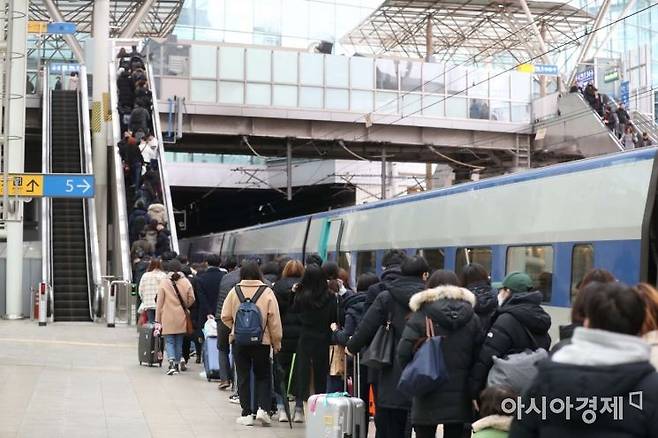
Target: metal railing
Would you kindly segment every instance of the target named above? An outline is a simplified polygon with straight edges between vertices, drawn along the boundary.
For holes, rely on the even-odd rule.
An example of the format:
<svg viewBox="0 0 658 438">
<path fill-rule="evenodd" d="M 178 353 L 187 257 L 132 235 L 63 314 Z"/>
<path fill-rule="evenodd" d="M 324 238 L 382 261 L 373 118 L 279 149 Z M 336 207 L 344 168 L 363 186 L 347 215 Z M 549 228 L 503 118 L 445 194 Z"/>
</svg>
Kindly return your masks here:
<svg viewBox="0 0 658 438">
<path fill-rule="evenodd" d="M 51 199 L 44 196 L 41 200 L 41 217 L 40 226 L 42 257 L 42 282 L 46 284 L 48 288 L 48 300 L 54 309 L 54 297 L 52 291 L 52 222 Z M 44 74 L 43 83 L 42 106 L 42 173 L 50 173 L 51 167 L 51 132 L 50 115 L 51 107 L 50 103 L 51 99 L 51 94 L 48 82 L 48 76 Z M 44 69 L 48 69 L 47 63 Z"/>
<path fill-rule="evenodd" d="M 147 79 L 152 93 L 153 107 L 153 113 L 152 117 L 154 133 L 156 136 L 158 144 L 159 168 L 159 173 L 163 197 L 163 204 L 166 208 L 171 236 L 171 250 L 178 252 L 179 250 L 175 218 L 172 198 L 166 170 L 166 162 L 163 138 L 158 107 L 158 102 L 152 67 L 150 64 L 146 64 L 147 72 Z"/>
<path fill-rule="evenodd" d="M 94 320 L 94 309 L 98 308 L 98 303 L 102 302 L 102 270 L 99 243 L 99 239 L 95 203 L 95 197 L 83 199 L 86 227 L 87 255 L 87 259 L 91 266 L 90 270 L 88 266 L 89 277 L 91 280 L 89 286 L 93 285 L 93 296 L 90 286 L 88 296 L 89 296 L 89 310 L 91 319 Z M 79 97 L 82 137 L 82 155 L 84 158 L 82 161 L 82 169 L 83 173 L 93 174 L 93 164 L 89 112 L 89 104 L 86 66 L 81 65 L 79 74 L 80 78 L 80 87 Z"/>
</svg>

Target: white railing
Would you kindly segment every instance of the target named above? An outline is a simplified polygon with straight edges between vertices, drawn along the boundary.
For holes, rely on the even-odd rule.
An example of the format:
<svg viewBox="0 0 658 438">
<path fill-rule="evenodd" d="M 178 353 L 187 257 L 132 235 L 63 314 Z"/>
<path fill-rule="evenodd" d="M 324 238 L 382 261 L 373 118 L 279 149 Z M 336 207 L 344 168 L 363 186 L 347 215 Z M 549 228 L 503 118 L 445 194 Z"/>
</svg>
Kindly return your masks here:
<svg viewBox="0 0 658 438">
<path fill-rule="evenodd" d="M 41 219 L 40 223 L 42 258 L 42 282 L 46 284 L 48 289 L 48 300 L 54 309 L 54 297 L 52 291 L 52 222 L 51 199 L 44 196 L 41 200 Z M 47 71 L 49 66 L 46 64 L 44 68 L 42 104 L 42 173 L 50 173 L 51 167 L 51 140 L 50 107 L 51 93 L 49 88 Z"/>
</svg>

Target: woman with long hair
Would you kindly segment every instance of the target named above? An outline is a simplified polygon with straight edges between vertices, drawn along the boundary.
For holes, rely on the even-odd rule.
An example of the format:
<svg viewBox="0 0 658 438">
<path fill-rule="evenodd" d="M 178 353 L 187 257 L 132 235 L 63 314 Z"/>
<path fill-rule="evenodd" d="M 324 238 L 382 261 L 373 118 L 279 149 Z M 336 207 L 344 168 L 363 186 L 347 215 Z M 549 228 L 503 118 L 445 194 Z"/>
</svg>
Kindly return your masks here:
<svg viewBox="0 0 658 438">
<path fill-rule="evenodd" d="M 160 258 L 153 258 L 149 263 L 147 271 L 140 279 L 138 289 L 141 302 L 139 308 L 139 312 L 146 312 L 148 322 L 152 323 L 155 321 L 156 305 L 155 299 L 157 295 L 160 282 L 167 277 L 166 273 L 162 270 Z"/>
<path fill-rule="evenodd" d="M 298 394 L 301 399 L 306 401 L 311 393 L 311 373 L 313 377 L 313 385 L 314 393 L 325 393 L 329 368 L 329 347 L 331 343 L 331 324 L 336 322 L 337 306 L 336 301 L 330 292 L 327 283 L 327 276 L 321 267 L 315 264 L 309 264 L 306 269 L 300 283 L 294 289 L 294 301 L 293 308 L 299 315 L 301 330 L 297 348 Z M 297 406 L 294 415 L 294 420 L 299 422 L 303 421 L 303 410 Z"/>
</svg>

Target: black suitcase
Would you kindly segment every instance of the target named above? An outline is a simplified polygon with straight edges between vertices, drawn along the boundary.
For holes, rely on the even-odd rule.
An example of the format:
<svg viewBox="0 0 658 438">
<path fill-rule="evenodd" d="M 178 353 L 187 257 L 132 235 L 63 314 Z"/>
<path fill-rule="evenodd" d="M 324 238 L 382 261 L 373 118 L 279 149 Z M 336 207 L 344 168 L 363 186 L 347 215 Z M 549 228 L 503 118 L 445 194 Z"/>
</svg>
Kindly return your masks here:
<svg viewBox="0 0 658 438">
<path fill-rule="evenodd" d="M 163 350 L 162 337 L 153 335 L 154 329 L 154 324 L 148 322 L 139 328 L 138 357 L 140 365 L 145 364 L 152 367 L 155 363 L 162 367 Z"/>
</svg>

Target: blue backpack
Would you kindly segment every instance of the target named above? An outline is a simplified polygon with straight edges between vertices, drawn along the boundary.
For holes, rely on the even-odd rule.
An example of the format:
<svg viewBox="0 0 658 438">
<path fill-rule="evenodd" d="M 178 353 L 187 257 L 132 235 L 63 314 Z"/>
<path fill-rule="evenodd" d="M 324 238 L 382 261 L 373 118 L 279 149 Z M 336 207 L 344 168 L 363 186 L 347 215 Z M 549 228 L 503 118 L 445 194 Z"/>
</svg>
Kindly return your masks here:
<svg viewBox="0 0 658 438">
<path fill-rule="evenodd" d="M 241 290 L 240 286 L 236 284 L 235 288 L 240 304 L 235 318 L 234 331 L 234 335 L 235 343 L 240 346 L 261 345 L 263 334 L 262 317 L 261 313 L 256 304 L 257 301 L 267 288 L 267 286 L 260 286 L 252 298 L 246 298 Z"/>
</svg>

